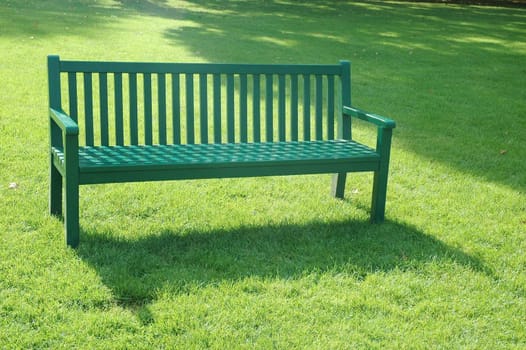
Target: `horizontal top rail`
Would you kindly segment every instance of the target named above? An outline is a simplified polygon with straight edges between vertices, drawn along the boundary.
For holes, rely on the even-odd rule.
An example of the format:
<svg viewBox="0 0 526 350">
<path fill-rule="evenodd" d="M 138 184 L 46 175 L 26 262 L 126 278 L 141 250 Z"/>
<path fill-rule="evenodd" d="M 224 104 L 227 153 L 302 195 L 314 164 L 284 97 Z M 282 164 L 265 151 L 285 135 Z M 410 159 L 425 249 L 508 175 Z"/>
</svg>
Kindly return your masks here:
<svg viewBox="0 0 526 350">
<path fill-rule="evenodd" d="M 60 61 L 60 71 L 65 72 L 104 73 L 170 73 L 193 74 L 301 74 L 342 75 L 342 65 L 300 64 L 256 64 L 188 63 L 124 62 L 117 62 L 105 61 L 97 62 L 75 61 Z"/>
</svg>

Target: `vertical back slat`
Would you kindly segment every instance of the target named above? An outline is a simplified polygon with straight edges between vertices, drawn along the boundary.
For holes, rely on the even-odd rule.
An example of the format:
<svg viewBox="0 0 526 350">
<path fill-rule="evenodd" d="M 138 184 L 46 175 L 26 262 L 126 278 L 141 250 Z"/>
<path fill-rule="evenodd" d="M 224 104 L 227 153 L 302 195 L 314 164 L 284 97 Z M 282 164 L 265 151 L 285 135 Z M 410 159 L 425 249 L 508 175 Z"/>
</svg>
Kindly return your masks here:
<svg viewBox="0 0 526 350">
<path fill-rule="evenodd" d="M 335 85 L 334 87 L 335 82 L 334 75 L 328 75 L 327 80 L 328 87 L 327 98 L 327 126 L 328 124 L 327 133 L 327 137 L 330 141 L 334 139 L 334 127 L 335 115 L 334 117 L 335 111 Z"/>
<path fill-rule="evenodd" d="M 185 141 L 189 144 L 194 144 L 195 140 L 194 136 L 195 134 L 194 119 L 194 85 L 193 74 L 189 73 L 185 73 L 185 84 L 186 106 L 186 134 L 187 140 Z"/>
<path fill-rule="evenodd" d="M 266 138 L 266 142 L 273 142 L 273 74 L 266 74 L 265 77 L 266 88 L 265 89 L 265 122 Z"/>
<path fill-rule="evenodd" d="M 174 72 L 171 77 L 172 103 L 172 114 L 173 136 L 173 144 L 181 144 L 181 117 L 180 86 L 180 75 Z"/>
<path fill-rule="evenodd" d="M 109 146 L 109 133 L 108 110 L 108 94 L 107 73 L 99 73 L 99 100 L 100 104 L 99 109 L 100 107 L 100 125 L 101 145 L 105 146 Z"/>
<path fill-rule="evenodd" d="M 130 144 L 133 145 L 138 145 L 138 118 L 137 95 L 137 77 L 136 73 L 129 73 L 129 112 Z"/>
<path fill-rule="evenodd" d="M 200 142 L 204 144 L 208 143 L 208 89 L 207 74 L 202 72 L 199 76 L 199 83 L 200 105 Z"/>
<path fill-rule="evenodd" d="M 226 84 L 227 104 L 227 140 L 230 144 L 235 142 L 235 123 L 234 100 L 234 74 L 228 74 L 226 79 L 227 85 Z"/>
<path fill-rule="evenodd" d="M 114 73 L 114 96 L 115 102 L 114 100 L 115 116 L 115 137 L 117 145 L 124 145 L 123 105 L 123 92 L 122 73 Z"/>
<path fill-rule="evenodd" d="M 100 72 L 90 69 L 73 72 L 67 66 L 68 99 L 69 115 L 75 120 L 80 120 L 85 146 L 103 145 L 148 144 L 229 142 L 260 142 L 307 141 L 350 137 L 351 126 L 348 118 L 340 119 L 338 106 L 350 104 L 350 62 L 341 61 L 341 71 L 326 73 L 317 67 L 310 74 L 307 67 L 290 74 L 279 67 L 275 71 L 266 66 L 261 71 L 248 69 L 239 74 L 230 67 L 223 74 L 217 70 L 217 66 L 190 68 L 183 67 L 180 73 L 167 71 L 161 66 L 160 73 L 155 70 L 118 72 L 114 73 L 104 69 Z"/>
<path fill-rule="evenodd" d="M 240 77 L 240 97 L 239 95 L 240 103 L 240 142 L 248 142 L 248 115 L 247 90 L 247 75 L 243 73 Z"/>
<path fill-rule="evenodd" d="M 291 141 L 298 141 L 299 136 L 298 119 L 298 75 L 295 74 L 290 76 L 291 82 L 291 94 L 290 99 L 291 109 L 290 113 L 291 125 Z"/>
<path fill-rule="evenodd" d="M 315 114 L 315 134 L 316 140 L 322 140 L 323 136 L 323 97 L 323 75 L 316 75 L 316 86 L 315 91 L 316 89 Z"/>
<path fill-rule="evenodd" d="M 221 133 L 222 133 L 221 122 L 221 78 L 220 74 L 213 74 L 213 104 L 214 126 L 214 143 L 221 143 L 222 138 Z"/>
<path fill-rule="evenodd" d="M 285 97 L 285 75 L 280 74 L 278 80 L 278 127 L 279 141 L 286 141 L 286 115 L 285 108 L 286 104 Z"/>
<path fill-rule="evenodd" d="M 48 57 L 47 66 L 48 64 L 48 80 L 49 102 L 49 107 L 59 111 L 62 108 L 61 81 L 60 61 L 59 56 L 53 55 Z M 49 126 L 51 146 L 56 147 L 64 147 L 62 135 L 60 128 L 54 123 L 50 122 Z M 57 192 L 53 197 L 53 201 L 60 206 L 60 191 L 57 198 Z M 62 213 L 61 207 L 60 209 L 53 206 L 57 213 Z M 58 179 L 51 174 L 52 187 L 54 183 L 53 178 L 56 180 Z M 60 182 L 58 182 L 58 186 L 60 186 Z M 50 199 L 50 205 L 51 203 L 51 197 Z"/>
<path fill-rule="evenodd" d="M 340 105 L 347 106 L 351 106 L 351 95 L 350 84 L 351 78 L 350 61 L 340 61 L 341 67 L 342 67 L 341 84 L 342 88 L 341 93 L 341 98 L 342 100 Z M 351 118 L 343 118 L 340 114 L 339 119 L 340 123 L 339 128 L 339 137 L 345 139 L 352 139 Z"/>
<path fill-rule="evenodd" d="M 303 78 L 303 141 L 310 141 L 310 135 L 311 131 L 310 126 L 310 103 L 311 105 L 310 98 L 311 91 L 310 84 L 310 75 L 304 73 Z"/>
<path fill-rule="evenodd" d="M 253 77 L 253 142 L 261 142 L 260 117 L 260 77 L 258 74 L 254 74 Z"/>
<path fill-rule="evenodd" d="M 75 121 L 78 121 L 78 109 L 77 82 L 77 77 L 75 72 L 69 72 L 68 75 L 68 85 L 69 107 L 69 114 L 71 118 Z"/>
<path fill-rule="evenodd" d="M 151 73 L 144 73 L 143 78 L 144 107 L 144 139 L 146 145 L 153 145 L 153 132 L 152 109 L 152 98 Z"/>
<path fill-rule="evenodd" d="M 92 74 L 85 71 L 84 76 L 84 103 L 85 125 L 85 138 L 86 146 L 94 146 L 94 140 L 93 117 L 93 107 Z"/>
<path fill-rule="evenodd" d="M 62 107 L 61 82 L 61 62 L 59 56 L 55 55 L 50 55 L 47 62 L 48 66 L 48 79 L 49 101 L 49 107 L 59 111 Z M 59 141 L 62 145 L 62 140 L 60 130 L 59 128 L 51 127 L 58 132 L 52 132 L 51 137 L 54 139 L 51 141 Z M 59 136 L 59 140 L 55 140 L 55 136 Z"/>
<path fill-rule="evenodd" d="M 166 78 L 164 73 L 160 73 L 157 77 L 158 103 L 158 126 L 159 144 L 163 145 L 167 143 L 167 136 L 166 109 Z"/>
</svg>

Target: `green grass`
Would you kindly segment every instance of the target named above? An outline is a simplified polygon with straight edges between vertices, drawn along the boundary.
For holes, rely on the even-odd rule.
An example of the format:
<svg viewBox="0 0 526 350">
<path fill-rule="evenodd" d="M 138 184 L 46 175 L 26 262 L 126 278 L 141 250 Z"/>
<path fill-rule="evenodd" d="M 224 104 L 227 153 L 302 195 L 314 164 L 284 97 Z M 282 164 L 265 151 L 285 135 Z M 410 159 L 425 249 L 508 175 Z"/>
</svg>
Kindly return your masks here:
<svg viewBox="0 0 526 350">
<path fill-rule="evenodd" d="M 294 1 L 140 1 L 134 0 L 24 1 L 6 0 L 0 3 L 0 238 L 0 348 L 134 348 L 283 348 L 368 348 L 518 349 L 526 347 L 526 64 L 526 9 L 398 2 Z M 67 59 L 166 61 L 334 63 L 343 58 L 353 62 L 353 104 L 396 119 L 387 209 L 387 223 L 373 226 L 367 222 L 371 190 L 371 175 L 350 175 L 344 202 L 329 197 L 330 175 L 86 186 L 81 188 L 81 244 L 78 250 L 65 249 L 62 222 L 47 215 L 47 118 L 46 55 L 54 52 Z M 370 143 L 375 131 L 356 123 L 356 135 Z"/>
</svg>

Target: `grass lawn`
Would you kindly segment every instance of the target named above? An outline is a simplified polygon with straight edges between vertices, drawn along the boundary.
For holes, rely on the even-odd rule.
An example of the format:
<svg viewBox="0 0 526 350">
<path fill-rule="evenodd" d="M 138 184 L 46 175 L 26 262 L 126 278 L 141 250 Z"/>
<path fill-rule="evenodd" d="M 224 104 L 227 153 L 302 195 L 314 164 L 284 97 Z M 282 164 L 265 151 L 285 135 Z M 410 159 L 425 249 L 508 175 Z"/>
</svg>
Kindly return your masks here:
<svg viewBox="0 0 526 350">
<path fill-rule="evenodd" d="M 129 349 L 176 348 L 342 349 L 347 348 L 525 349 L 526 342 L 526 8 L 464 6 L 407 2 L 296 1 L 276 0 L 242 1 L 166 0 L 2 0 L 0 8 L 0 348 Z M 349 175 L 345 201 L 329 197 L 330 175 L 168 182 L 87 186 L 81 187 L 81 244 L 77 251 L 65 247 L 62 222 L 48 215 L 48 135 L 46 56 L 52 53 L 67 59 L 211 62 L 336 63 L 340 58 L 353 61 L 353 105 L 396 119 L 385 224 L 368 224 L 372 175 Z M 375 130 L 357 122 L 355 134 L 367 143 L 373 141 Z"/>
</svg>

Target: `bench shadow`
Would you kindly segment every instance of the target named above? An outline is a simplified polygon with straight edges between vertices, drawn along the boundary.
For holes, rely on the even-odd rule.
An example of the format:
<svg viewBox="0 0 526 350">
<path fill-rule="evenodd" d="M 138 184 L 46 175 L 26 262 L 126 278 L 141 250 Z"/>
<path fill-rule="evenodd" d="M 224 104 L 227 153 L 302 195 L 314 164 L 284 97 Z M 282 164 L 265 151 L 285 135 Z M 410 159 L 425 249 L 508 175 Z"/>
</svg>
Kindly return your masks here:
<svg viewBox="0 0 526 350">
<path fill-rule="evenodd" d="M 185 294 L 229 281 L 234 282 L 249 278 L 274 279 L 298 279 L 310 274 L 345 274 L 359 281 L 365 279 L 369 274 L 381 271 L 387 272 L 394 269 L 405 271 L 422 268 L 427 263 L 453 263 L 491 275 L 490 271 L 481 260 L 407 225 L 393 222 L 376 225 L 367 222 L 350 220 L 339 222 L 312 222 L 304 224 L 285 224 L 190 232 L 183 234 L 167 231 L 133 240 L 118 239 L 111 232 L 83 231 L 81 244 L 77 251 L 79 257 L 97 271 L 102 281 L 112 292 L 117 303 L 127 309 L 132 310 L 143 323 L 154 322 L 147 306 L 156 300 L 160 292 L 171 295 Z"/>
</svg>

